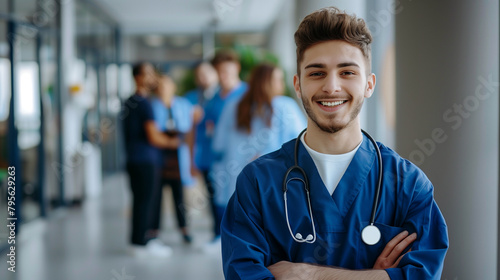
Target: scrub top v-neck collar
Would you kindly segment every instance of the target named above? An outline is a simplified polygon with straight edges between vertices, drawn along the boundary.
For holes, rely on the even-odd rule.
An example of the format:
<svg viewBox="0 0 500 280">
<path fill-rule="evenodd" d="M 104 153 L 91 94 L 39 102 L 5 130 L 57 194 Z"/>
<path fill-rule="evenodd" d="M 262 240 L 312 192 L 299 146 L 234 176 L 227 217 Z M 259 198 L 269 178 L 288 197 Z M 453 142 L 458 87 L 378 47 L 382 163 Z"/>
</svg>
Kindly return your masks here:
<svg viewBox="0 0 500 280">
<path fill-rule="evenodd" d="M 351 207 L 356 197 L 365 183 L 369 173 L 373 166 L 376 159 L 376 155 L 375 148 L 370 146 L 371 142 L 363 135 L 364 138 L 361 145 L 355 155 L 341 179 L 337 187 L 331 196 L 325 186 L 320 176 L 313 160 L 302 143 L 299 144 L 298 157 L 298 163 L 305 171 L 308 177 L 310 186 L 310 193 L 313 213 L 315 213 L 315 222 L 321 231 L 346 231 L 343 220 Z M 294 156 L 293 140 L 289 146 L 288 151 L 292 160 Z M 341 217 L 341 219 L 336 219 L 331 217 Z M 376 182 L 373 182 L 373 186 L 376 187 Z"/>
</svg>

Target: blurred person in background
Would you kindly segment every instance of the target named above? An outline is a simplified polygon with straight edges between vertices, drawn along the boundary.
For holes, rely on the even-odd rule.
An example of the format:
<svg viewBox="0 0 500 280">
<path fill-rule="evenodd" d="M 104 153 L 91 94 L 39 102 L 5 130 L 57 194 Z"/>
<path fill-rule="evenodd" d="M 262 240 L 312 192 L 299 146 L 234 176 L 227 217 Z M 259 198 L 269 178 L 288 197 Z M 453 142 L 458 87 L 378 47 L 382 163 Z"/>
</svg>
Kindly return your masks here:
<svg viewBox="0 0 500 280">
<path fill-rule="evenodd" d="M 212 64 L 216 70 L 219 78 L 220 88 L 213 97 L 205 106 L 205 114 L 201 124 L 205 127 L 205 132 L 206 140 L 205 144 L 208 148 L 201 151 L 202 162 L 198 163 L 198 168 L 208 171 L 209 180 L 213 183 L 210 173 L 214 159 L 214 155 L 212 149 L 211 150 L 214 131 L 220 115 L 225 105 L 229 102 L 236 101 L 240 99 L 247 89 L 247 83 L 240 80 L 239 74 L 241 67 L 238 56 L 233 50 L 219 50 L 212 60 Z M 219 211 L 222 209 L 215 208 L 214 233 L 214 237 L 213 241 L 217 243 L 220 237 L 220 225 L 223 212 Z M 210 196 L 215 197 L 216 193 L 211 193 Z M 213 187 L 211 191 L 216 191 Z"/>
<path fill-rule="evenodd" d="M 207 101 L 211 99 L 219 89 L 219 82 L 217 73 L 213 66 L 207 61 L 202 61 L 197 64 L 194 68 L 195 81 L 197 88 L 187 92 L 184 97 L 188 99 L 193 105 L 197 105 L 203 108 Z"/>
<path fill-rule="evenodd" d="M 207 102 L 211 100 L 216 92 L 219 91 L 219 81 L 217 73 L 213 66 L 209 62 L 203 61 L 195 66 L 194 71 L 197 88 L 194 89 L 186 93 L 185 96 L 194 106 L 194 114 L 193 118 L 194 124 L 194 137 L 195 139 L 192 157 L 194 158 L 193 173 L 199 173 L 203 178 L 207 192 L 211 216 L 213 224 L 215 224 L 217 219 L 213 195 L 214 191 L 209 176 L 209 165 L 204 156 L 211 148 L 211 143 L 210 136 L 207 132 L 205 123 L 203 119 Z"/>
<path fill-rule="evenodd" d="M 160 131 L 166 135 L 179 137 L 181 143 L 179 147 L 163 149 L 160 160 L 161 170 L 160 174 L 161 182 L 161 186 L 170 186 L 172 192 L 175 208 L 177 223 L 185 243 L 192 243 L 192 238 L 188 230 L 186 219 L 186 213 L 187 209 L 184 200 L 183 188 L 192 186 L 194 182 L 191 172 L 192 160 L 191 154 L 193 149 L 194 142 L 193 133 L 193 106 L 186 98 L 175 96 L 176 86 L 173 80 L 168 75 L 158 75 L 158 86 L 156 90 L 157 98 L 153 98 L 151 102 L 157 126 Z M 155 223 L 154 227 L 158 230 L 161 224 L 160 220 L 162 209 L 162 192 L 155 198 L 153 218 Z"/>
<path fill-rule="evenodd" d="M 158 164 L 160 155 L 159 148 L 176 148 L 179 144 L 179 138 L 168 136 L 160 132 L 157 128 L 151 105 L 148 99 L 150 93 L 157 83 L 155 70 L 150 63 L 139 63 L 133 67 L 133 75 L 136 85 L 136 91 L 123 105 L 121 114 L 123 118 L 123 123 L 126 154 L 126 167 L 129 178 L 133 202 L 132 216 L 131 253 L 136 256 L 143 256 L 149 254 L 157 256 L 166 257 L 172 254 L 172 249 L 159 241 L 155 233 L 153 216 L 154 210 L 154 198 L 158 196 L 161 191 L 159 183 L 159 168 Z"/>
<path fill-rule="evenodd" d="M 283 143 L 295 138 L 306 126 L 306 118 L 295 100 L 283 95 L 285 89 L 282 69 L 270 64 L 260 64 L 252 70 L 249 81 L 249 89 L 240 100 L 226 105 L 217 124 L 213 142 L 213 149 L 216 155 L 216 160 L 213 165 L 212 174 L 216 197 L 215 200 L 218 210 L 223 213 L 229 200 L 235 189 L 237 176 L 246 164 L 263 155 L 279 149 Z"/>
</svg>

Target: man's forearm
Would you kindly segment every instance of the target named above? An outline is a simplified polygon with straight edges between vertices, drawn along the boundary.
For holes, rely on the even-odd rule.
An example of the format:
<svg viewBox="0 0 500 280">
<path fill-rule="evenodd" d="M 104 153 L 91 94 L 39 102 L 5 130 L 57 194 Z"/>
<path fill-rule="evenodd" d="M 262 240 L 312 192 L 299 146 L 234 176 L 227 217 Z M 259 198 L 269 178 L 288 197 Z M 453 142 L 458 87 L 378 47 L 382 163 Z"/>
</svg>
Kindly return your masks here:
<svg viewBox="0 0 500 280">
<path fill-rule="evenodd" d="M 318 280 L 347 279 L 374 280 L 390 280 L 388 274 L 383 270 L 350 270 L 339 268 L 302 263 L 293 263 L 283 261 L 267 267 L 275 277 L 277 279 L 290 279 L 311 280 L 309 279 Z"/>
<path fill-rule="evenodd" d="M 388 274 L 383 270 L 349 270 L 329 267 L 317 266 L 317 268 L 312 279 L 321 280 L 344 279 L 372 280 L 390 280 Z"/>
</svg>

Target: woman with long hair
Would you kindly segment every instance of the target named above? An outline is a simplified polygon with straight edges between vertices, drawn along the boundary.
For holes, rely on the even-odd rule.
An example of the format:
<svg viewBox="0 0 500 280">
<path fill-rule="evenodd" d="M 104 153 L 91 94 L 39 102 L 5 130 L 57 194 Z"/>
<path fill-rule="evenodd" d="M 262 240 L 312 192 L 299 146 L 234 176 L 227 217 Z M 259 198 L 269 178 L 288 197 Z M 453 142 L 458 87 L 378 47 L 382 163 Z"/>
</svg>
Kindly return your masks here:
<svg viewBox="0 0 500 280">
<path fill-rule="evenodd" d="M 306 125 L 305 117 L 295 100 L 289 97 L 283 96 L 284 90 L 283 71 L 275 65 L 265 63 L 255 67 L 250 75 L 248 91 L 243 95 L 241 99 L 226 105 L 216 127 L 213 144 L 213 148 L 217 155 L 217 160 L 213 167 L 211 174 L 216 190 L 215 200 L 219 215 L 221 218 L 226 205 L 236 186 L 236 178 L 246 164 L 262 155 L 269 153 L 280 148 L 282 144 L 295 138 Z"/>
</svg>

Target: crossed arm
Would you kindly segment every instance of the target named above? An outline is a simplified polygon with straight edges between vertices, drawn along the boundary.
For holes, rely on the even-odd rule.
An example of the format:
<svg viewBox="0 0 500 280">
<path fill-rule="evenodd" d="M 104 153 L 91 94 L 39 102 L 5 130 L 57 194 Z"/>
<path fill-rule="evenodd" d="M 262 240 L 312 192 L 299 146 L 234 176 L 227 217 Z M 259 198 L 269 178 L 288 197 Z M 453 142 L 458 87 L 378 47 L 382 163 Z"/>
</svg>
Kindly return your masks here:
<svg viewBox="0 0 500 280">
<path fill-rule="evenodd" d="M 362 270 L 350 270 L 342 268 L 301 263 L 278 262 L 268 266 L 263 265 L 272 263 L 270 243 L 264 236 L 262 216 L 260 210 L 255 210 L 262 208 L 261 199 L 258 195 L 251 178 L 256 178 L 253 170 L 248 170 L 249 176 L 243 171 L 239 178 L 236 191 L 229 203 L 221 226 L 222 234 L 222 249 L 224 273 L 228 279 L 382 279 L 426 279 L 440 279 L 444 258 L 448 248 L 447 228 L 441 213 L 433 198 L 431 185 L 427 182 L 416 184 L 423 186 L 415 191 L 411 189 L 413 193 L 411 207 L 405 210 L 404 221 L 399 220 L 397 224 L 406 224 L 405 228 L 418 230 L 418 241 L 416 234 L 409 235 L 405 232 L 399 234 L 386 244 L 384 248 L 376 260 L 372 269 Z M 411 246 L 412 250 L 409 255 L 403 253 Z"/>
<path fill-rule="evenodd" d="M 178 137 L 171 137 L 164 134 L 158 130 L 154 121 L 152 120 L 148 120 L 144 125 L 145 130 L 148 141 L 150 144 L 158 148 L 165 148 L 170 149 L 179 147 L 180 141 Z"/>
<path fill-rule="evenodd" d="M 393 238 L 386 246 L 375 262 L 373 269 L 369 270 L 350 270 L 325 266 L 320 266 L 312 264 L 300 263 L 295 263 L 283 261 L 274 264 L 268 267 L 270 271 L 277 280 L 284 279 L 296 280 L 309 279 L 317 280 L 338 279 L 362 279 L 379 280 L 390 279 L 384 269 L 397 267 L 404 254 L 402 254 L 406 248 L 412 244 L 416 239 L 416 232 L 410 235 L 406 230 Z"/>
</svg>

